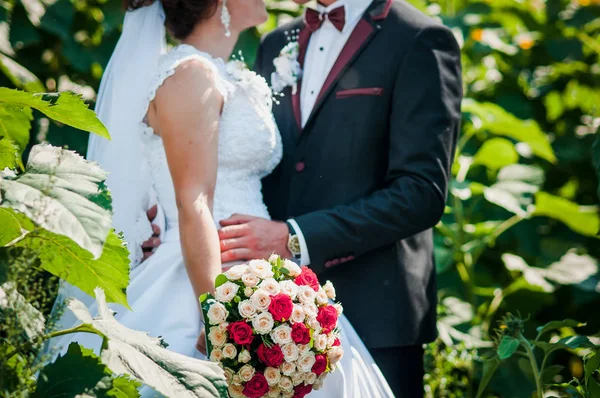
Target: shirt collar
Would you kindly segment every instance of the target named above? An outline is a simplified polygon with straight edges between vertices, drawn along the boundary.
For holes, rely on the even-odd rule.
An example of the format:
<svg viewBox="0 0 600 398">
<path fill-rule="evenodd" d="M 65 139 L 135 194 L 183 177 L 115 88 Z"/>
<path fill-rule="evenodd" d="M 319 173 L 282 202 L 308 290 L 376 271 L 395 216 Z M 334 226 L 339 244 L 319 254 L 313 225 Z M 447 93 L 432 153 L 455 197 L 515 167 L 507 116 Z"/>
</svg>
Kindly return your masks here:
<svg viewBox="0 0 600 398">
<path fill-rule="evenodd" d="M 317 2 L 316 10 L 321 13 L 325 13 L 337 8 L 341 6 L 345 6 L 346 17 L 346 21 L 351 22 L 361 17 L 367 9 L 372 2 L 372 0 L 339 0 L 326 7 L 318 3 Z"/>
</svg>

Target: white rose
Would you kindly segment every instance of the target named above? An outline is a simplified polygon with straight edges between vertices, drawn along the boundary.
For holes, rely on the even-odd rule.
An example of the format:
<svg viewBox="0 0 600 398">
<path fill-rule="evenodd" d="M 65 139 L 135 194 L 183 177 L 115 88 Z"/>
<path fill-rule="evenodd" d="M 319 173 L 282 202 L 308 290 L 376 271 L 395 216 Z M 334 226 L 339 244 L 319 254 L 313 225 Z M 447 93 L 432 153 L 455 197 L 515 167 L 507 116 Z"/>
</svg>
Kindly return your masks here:
<svg viewBox="0 0 600 398">
<path fill-rule="evenodd" d="M 294 300 L 296 299 L 298 292 L 298 285 L 296 285 L 293 281 L 289 280 L 286 280 L 279 283 L 280 288 L 281 292 L 285 294 Z"/>
<path fill-rule="evenodd" d="M 303 309 L 305 313 L 308 318 L 313 319 L 317 317 L 318 315 L 318 309 L 316 305 L 311 303 L 312 304 L 305 304 L 303 305 Z"/>
<path fill-rule="evenodd" d="M 342 359 L 344 353 L 342 348 L 340 347 L 342 346 L 335 346 L 337 347 L 332 347 L 327 353 L 327 354 L 330 364 L 334 365 Z"/>
<path fill-rule="evenodd" d="M 320 390 L 322 388 L 323 384 L 323 382 L 318 380 L 314 383 L 313 384 L 313 390 Z"/>
<path fill-rule="evenodd" d="M 250 300 L 245 300 L 241 302 L 240 302 L 238 306 L 238 310 L 241 316 L 248 319 L 252 319 L 256 314 L 256 309 Z"/>
<path fill-rule="evenodd" d="M 283 264 L 283 267 L 288 270 L 291 277 L 295 277 L 301 274 L 301 268 L 294 262 L 290 260 L 285 260 Z"/>
<path fill-rule="evenodd" d="M 235 373 L 232 369 L 228 368 L 224 368 L 224 373 L 226 380 L 228 384 L 231 384 L 233 380 L 233 377 Z"/>
<path fill-rule="evenodd" d="M 316 300 L 319 305 L 324 305 L 328 303 L 329 299 L 327 295 L 324 290 L 320 289 L 319 292 L 316 293 Z"/>
<path fill-rule="evenodd" d="M 279 369 L 271 367 L 267 367 L 264 372 L 264 375 L 269 385 L 272 386 L 277 385 L 281 379 L 281 374 L 279 370 Z"/>
<path fill-rule="evenodd" d="M 301 357 L 307 354 L 310 350 L 310 346 L 308 344 L 306 345 L 298 345 L 299 357 Z"/>
<path fill-rule="evenodd" d="M 298 304 L 294 304 L 292 314 L 290 320 L 294 323 L 303 323 L 305 319 L 305 312 L 302 306 Z"/>
<path fill-rule="evenodd" d="M 290 378 L 286 376 L 282 376 L 278 386 L 279 386 L 280 389 L 290 391 L 288 390 L 292 390 L 294 386 L 291 379 Z"/>
<path fill-rule="evenodd" d="M 225 344 L 227 340 L 227 336 L 225 332 L 221 331 L 219 327 L 211 327 L 210 330 L 208 337 L 209 337 L 209 340 L 213 346 L 217 347 L 221 346 Z"/>
<path fill-rule="evenodd" d="M 318 322 L 316 318 L 311 318 L 308 320 L 308 324 L 311 329 L 318 333 L 322 330 L 322 328 L 319 322 Z"/>
<path fill-rule="evenodd" d="M 258 278 L 263 279 L 272 278 L 274 275 L 272 268 L 272 265 L 268 262 L 264 260 L 251 260 L 248 265 L 250 272 L 258 277 Z"/>
<path fill-rule="evenodd" d="M 314 342 L 314 348 L 319 351 L 324 351 L 327 347 L 328 337 L 327 335 L 319 334 L 315 334 L 314 336 L 313 334 Z"/>
<path fill-rule="evenodd" d="M 260 279 L 255 275 L 251 273 L 247 273 L 242 276 L 242 280 L 246 287 L 250 287 L 251 288 L 255 286 L 259 283 Z"/>
<path fill-rule="evenodd" d="M 216 287 L 216 292 L 215 297 L 218 301 L 223 302 L 230 302 L 236 295 L 239 289 L 239 286 L 231 282 L 227 282 L 217 288 Z"/>
<path fill-rule="evenodd" d="M 244 350 L 241 351 L 238 357 L 238 362 L 242 363 L 246 363 L 250 361 L 251 360 L 251 356 L 249 352 L 249 351 L 244 349 Z"/>
<path fill-rule="evenodd" d="M 285 361 L 289 362 L 293 362 L 297 360 L 299 356 L 299 350 L 297 346 L 292 342 L 293 343 L 288 343 L 281 346 L 281 349 L 284 356 Z"/>
<path fill-rule="evenodd" d="M 251 287 L 247 287 L 244 289 L 244 293 L 246 297 L 251 297 L 254 292 L 254 289 Z"/>
<path fill-rule="evenodd" d="M 256 316 L 252 321 L 253 328 L 257 334 L 266 334 L 270 332 L 274 326 L 274 322 L 273 318 L 271 314 L 267 312 L 264 312 Z"/>
<path fill-rule="evenodd" d="M 298 293 L 297 297 L 300 302 L 304 304 L 312 304 L 314 305 L 316 293 L 311 287 L 305 286 L 299 286 L 298 289 Z"/>
<path fill-rule="evenodd" d="M 292 342 L 291 334 L 292 328 L 284 324 L 275 328 L 270 334 L 273 341 L 277 344 L 281 345 Z"/>
<path fill-rule="evenodd" d="M 232 384 L 237 385 L 241 385 L 242 383 L 242 381 L 238 373 L 233 376 L 232 383 Z"/>
<path fill-rule="evenodd" d="M 296 393 L 292 390 L 290 391 L 283 391 L 281 394 L 282 398 L 293 398 L 295 394 Z"/>
<path fill-rule="evenodd" d="M 323 290 L 324 290 L 326 294 L 329 299 L 335 300 L 336 296 L 336 292 L 334 287 L 332 283 L 329 281 L 327 281 L 323 286 Z"/>
<path fill-rule="evenodd" d="M 210 361 L 215 362 L 219 362 L 222 360 L 223 356 L 222 350 L 218 348 L 214 348 L 211 352 L 210 357 Z"/>
<path fill-rule="evenodd" d="M 306 382 L 306 383 L 311 384 L 311 385 L 315 383 L 317 379 L 317 375 L 316 374 L 312 372 L 309 372 L 304 374 L 304 378 Z"/>
<path fill-rule="evenodd" d="M 281 392 L 278 386 L 271 386 L 267 395 L 268 397 L 273 398 L 279 398 L 281 393 Z"/>
<path fill-rule="evenodd" d="M 233 359 L 237 356 L 237 351 L 236 347 L 232 344 L 228 343 L 230 344 L 226 344 L 222 349 L 223 355 L 224 358 Z"/>
<path fill-rule="evenodd" d="M 296 364 L 298 368 L 299 369 L 304 372 L 310 372 L 316 360 L 314 353 L 309 351 L 301 357 L 300 358 L 296 363 Z"/>
<path fill-rule="evenodd" d="M 221 332 L 227 332 L 227 327 L 228 329 L 229 323 L 227 322 L 223 322 L 219 324 L 218 327 Z"/>
<path fill-rule="evenodd" d="M 276 263 L 279 258 L 280 257 L 276 254 L 272 254 L 269 258 L 268 261 L 271 263 Z"/>
<path fill-rule="evenodd" d="M 280 368 L 282 373 L 287 376 L 291 376 L 296 370 L 296 367 L 294 363 L 288 362 L 284 362 L 281 366 Z"/>
<path fill-rule="evenodd" d="M 292 383 L 296 386 L 303 383 L 304 381 L 304 373 L 299 373 L 299 372 L 292 375 Z"/>
<path fill-rule="evenodd" d="M 229 396 L 232 398 L 245 398 L 245 396 L 243 393 L 244 387 L 240 385 L 233 384 L 228 387 Z"/>
<path fill-rule="evenodd" d="M 265 290 L 259 287 L 250 298 L 251 302 L 257 310 L 263 311 L 267 311 L 271 302 L 270 294 Z"/>
<path fill-rule="evenodd" d="M 336 309 L 338 316 L 338 317 L 342 315 L 343 311 L 343 308 L 341 304 L 337 303 L 338 304 L 334 304 L 334 306 Z"/>
<path fill-rule="evenodd" d="M 335 340 L 339 338 L 339 336 L 338 335 L 334 333 L 330 333 L 328 337 L 327 346 L 329 348 L 333 347 L 334 343 L 335 345 Z"/>
<path fill-rule="evenodd" d="M 279 284 L 276 280 L 272 278 L 269 278 L 262 281 L 259 286 L 261 288 L 268 292 L 271 295 L 276 295 L 280 292 L 280 288 Z"/>
<path fill-rule="evenodd" d="M 209 324 L 214 325 L 221 324 L 219 323 L 225 322 L 229 314 L 224 305 L 218 302 L 214 302 L 210 307 L 207 313 Z"/>
<path fill-rule="evenodd" d="M 238 373 L 242 381 L 246 382 L 250 381 L 253 377 L 255 373 L 255 369 L 252 366 L 247 364 L 241 367 Z"/>
<path fill-rule="evenodd" d="M 239 264 L 233 266 L 226 271 L 225 274 L 229 280 L 238 280 L 248 271 L 248 267 L 247 264 Z"/>
</svg>

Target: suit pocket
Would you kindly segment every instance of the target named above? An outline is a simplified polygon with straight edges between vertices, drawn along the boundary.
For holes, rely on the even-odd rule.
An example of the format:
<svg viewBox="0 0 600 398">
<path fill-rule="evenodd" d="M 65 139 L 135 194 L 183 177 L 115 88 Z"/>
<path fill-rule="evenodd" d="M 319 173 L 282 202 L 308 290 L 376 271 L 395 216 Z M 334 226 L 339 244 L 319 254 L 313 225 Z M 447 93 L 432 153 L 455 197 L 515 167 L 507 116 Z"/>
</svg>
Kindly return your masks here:
<svg viewBox="0 0 600 398">
<path fill-rule="evenodd" d="M 371 87 L 369 88 L 359 88 L 353 89 L 343 90 L 336 92 L 336 98 L 340 99 L 342 98 L 346 98 L 354 96 L 382 96 L 385 89 L 378 87 Z"/>
</svg>

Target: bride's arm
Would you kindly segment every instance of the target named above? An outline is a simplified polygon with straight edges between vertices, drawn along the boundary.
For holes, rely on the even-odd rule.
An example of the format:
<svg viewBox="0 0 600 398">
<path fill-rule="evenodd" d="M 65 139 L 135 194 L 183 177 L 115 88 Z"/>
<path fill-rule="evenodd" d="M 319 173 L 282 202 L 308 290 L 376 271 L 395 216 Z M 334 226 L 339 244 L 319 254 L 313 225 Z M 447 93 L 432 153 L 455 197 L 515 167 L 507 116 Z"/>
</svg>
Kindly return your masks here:
<svg viewBox="0 0 600 398">
<path fill-rule="evenodd" d="M 158 92 L 149 112 L 150 123 L 162 137 L 170 171 L 173 180 L 179 214 L 179 224 L 182 248 L 187 271 L 196 295 L 214 291 L 214 280 L 221 270 L 220 250 L 217 232 L 212 216 L 213 197 L 216 180 L 218 155 L 218 128 L 220 115 L 223 104 L 223 98 L 216 88 L 213 70 L 202 61 L 190 60 L 179 66 L 175 74 L 166 80 Z"/>
</svg>

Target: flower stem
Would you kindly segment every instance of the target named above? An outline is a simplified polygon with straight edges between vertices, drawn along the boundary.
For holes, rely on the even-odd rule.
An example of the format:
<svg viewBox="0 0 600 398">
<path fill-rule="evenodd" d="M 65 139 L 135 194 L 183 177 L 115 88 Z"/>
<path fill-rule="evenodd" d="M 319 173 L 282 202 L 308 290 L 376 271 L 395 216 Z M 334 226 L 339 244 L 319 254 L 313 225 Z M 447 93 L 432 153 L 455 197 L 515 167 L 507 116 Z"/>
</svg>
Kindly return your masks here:
<svg viewBox="0 0 600 398">
<path fill-rule="evenodd" d="M 531 365 L 536 384 L 536 394 L 537 398 L 543 398 L 543 389 L 541 380 L 541 376 L 533 350 L 533 347 L 529 341 L 523 336 L 521 332 L 518 333 L 518 338 L 521 342 L 522 345 L 525 349 Z"/>
</svg>

